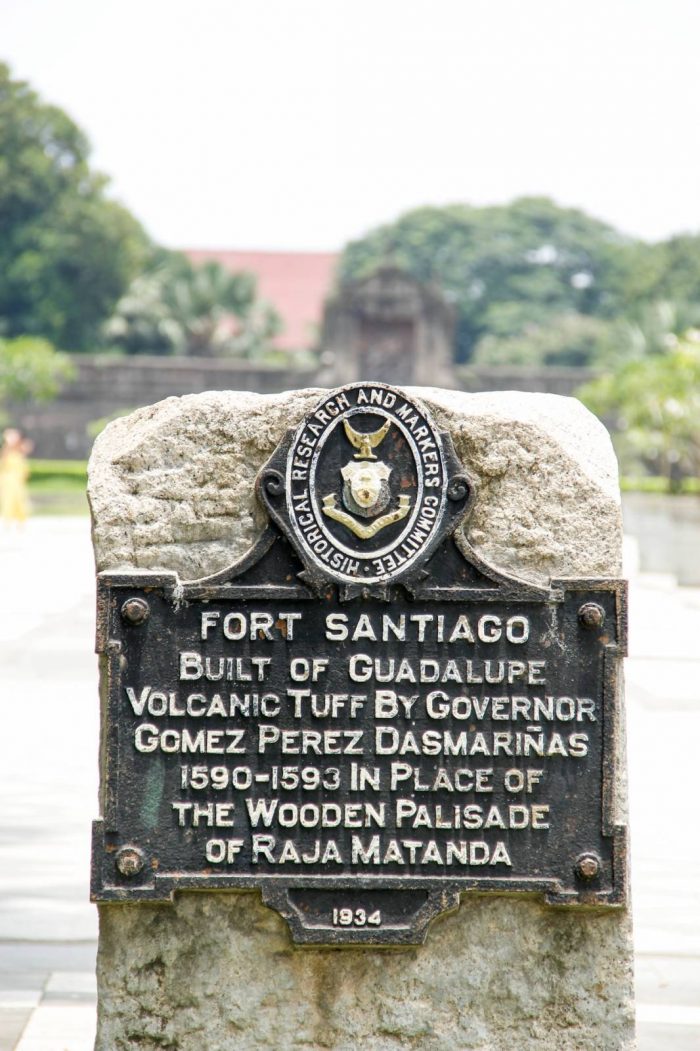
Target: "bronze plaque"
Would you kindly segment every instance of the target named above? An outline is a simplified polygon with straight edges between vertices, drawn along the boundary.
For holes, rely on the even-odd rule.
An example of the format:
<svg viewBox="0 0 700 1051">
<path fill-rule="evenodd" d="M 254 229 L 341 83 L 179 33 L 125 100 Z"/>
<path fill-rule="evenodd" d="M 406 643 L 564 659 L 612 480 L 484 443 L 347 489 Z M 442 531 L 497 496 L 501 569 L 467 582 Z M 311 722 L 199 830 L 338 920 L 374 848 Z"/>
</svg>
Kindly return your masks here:
<svg viewBox="0 0 700 1051">
<path fill-rule="evenodd" d="M 476 497 L 473 481 L 424 407 L 398 390 L 378 383 L 362 383 L 330 392 L 294 432 L 290 432 L 258 477 L 258 493 L 272 521 L 256 546 L 230 569 L 191 583 L 169 573 L 99 574 L 98 648 L 108 663 L 108 691 L 103 723 L 103 818 L 95 823 L 92 894 L 98 901 L 168 901 L 176 890 L 261 888 L 264 900 L 287 918 L 295 941 L 310 944 L 409 944 L 422 941 L 431 917 L 457 905 L 461 890 L 538 891 L 553 903 L 620 904 L 625 898 L 625 828 L 615 822 L 614 782 L 618 665 L 625 646 L 625 585 L 616 580 L 560 580 L 542 588 L 508 576 L 486 564 L 455 530 Z"/>
</svg>

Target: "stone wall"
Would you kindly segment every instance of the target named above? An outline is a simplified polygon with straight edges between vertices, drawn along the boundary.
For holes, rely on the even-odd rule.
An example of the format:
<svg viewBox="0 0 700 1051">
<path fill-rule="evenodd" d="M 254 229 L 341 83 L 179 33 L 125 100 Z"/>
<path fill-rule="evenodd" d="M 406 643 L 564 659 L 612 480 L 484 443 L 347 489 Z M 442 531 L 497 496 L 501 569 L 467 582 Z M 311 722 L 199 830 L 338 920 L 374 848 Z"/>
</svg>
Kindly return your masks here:
<svg viewBox="0 0 700 1051">
<path fill-rule="evenodd" d="M 88 431 L 91 422 L 120 412 L 125 413 L 168 397 L 214 390 L 239 390 L 273 393 L 292 387 L 314 385 L 317 373 L 236 361 L 140 356 L 130 358 L 80 355 L 73 358 L 77 371 L 75 379 L 64 387 L 58 398 L 48 404 L 34 404 L 13 407 L 10 418 L 36 443 L 34 455 L 38 458 L 80 459 L 88 456 L 93 440 Z"/>
<path fill-rule="evenodd" d="M 538 393 L 556 394 L 567 397 L 574 395 L 580 386 L 596 377 L 599 373 L 589 368 L 573 367 L 485 366 L 468 366 L 455 367 L 455 387 L 468 392 L 517 390 Z"/>
<path fill-rule="evenodd" d="M 269 394 L 287 389 L 327 385 L 330 379 L 324 368 L 304 371 L 236 361 L 154 357 L 114 358 L 84 355 L 73 358 L 78 375 L 51 404 L 15 406 L 11 412 L 12 420 L 34 440 L 36 457 L 79 459 L 88 456 L 92 443 L 87 428 L 92 421 L 150 404 L 168 397 L 214 390 L 238 390 Z M 453 386 L 466 391 L 515 390 L 570 395 L 593 375 L 589 370 L 577 368 L 535 369 L 516 367 L 479 367 L 457 367 Z"/>
</svg>

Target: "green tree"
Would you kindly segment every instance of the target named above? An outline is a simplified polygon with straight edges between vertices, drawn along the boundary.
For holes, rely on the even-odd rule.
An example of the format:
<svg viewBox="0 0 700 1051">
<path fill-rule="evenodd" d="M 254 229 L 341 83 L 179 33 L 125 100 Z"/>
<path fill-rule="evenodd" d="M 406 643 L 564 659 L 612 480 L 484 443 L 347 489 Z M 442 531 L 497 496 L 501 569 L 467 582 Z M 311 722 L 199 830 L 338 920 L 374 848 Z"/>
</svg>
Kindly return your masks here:
<svg viewBox="0 0 700 1051">
<path fill-rule="evenodd" d="M 185 353 L 187 346 L 186 333 L 181 323 L 173 314 L 171 306 L 166 297 L 166 289 L 170 281 L 178 279 L 172 272 L 172 264 L 165 262 L 155 268 L 137 276 L 115 306 L 114 314 L 104 323 L 101 336 L 108 344 L 129 354 L 162 354 Z"/>
<path fill-rule="evenodd" d="M 677 346 L 686 331 L 696 328 L 700 323 L 700 302 L 691 302 L 675 300 L 653 300 L 635 305 L 616 325 L 617 339 L 618 359 L 640 358 L 649 355 L 662 353 Z"/>
<path fill-rule="evenodd" d="M 622 248 L 618 257 L 618 265 L 612 279 L 616 289 L 616 293 L 625 305 L 625 312 L 635 316 L 646 309 L 649 303 L 657 301 L 667 301 L 684 304 L 697 304 L 700 300 L 700 235 L 682 234 L 654 244 L 640 242 L 630 243 Z"/>
<path fill-rule="evenodd" d="M 0 338 L 0 403 L 30 401 L 28 400 L 47 401 L 56 395 L 64 382 L 70 379 L 74 373 L 73 365 L 67 356 L 56 352 L 49 342 L 40 338 L 20 337 L 8 340 Z"/>
<path fill-rule="evenodd" d="M 624 362 L 613 372 L 581 388 L 578 395 L 591 410 L 609 421 L 617 433 L 615 439 L 624 466 L 629 469 L 635 462 L 666 478 L 670 490 L 678 488 L 683 475 L 700 476 L 700 332 L 691 330 L 678 345 L 642 359 Z"/>
<path fill-rule="evenodd" d="M 663 353 L 677 345 L 685 332 L 700 325 L 700 304 L 671 301 L 653 301 L 634 309 L 630 313 L 611 320 L 571 312 L 533 319 L 528 308 L 515 303 L 495 304 L 489 311 L 487 317 L 489 332 L 477 342 L 473 357 L 475 363 L 489 365 L 512 364 L 537 367 L 558 366 L 581 366 L 599 368 L 613 368 L 625 361 L 639 359 L 648 355 Z"/>
<path fill-rule="evenodd" d="M 44 103 L 26 83 L 12 78 L 8 66 L 0 63 L 0 302 L 0 330 L 6 335 L 39 335 L 68 350 L 92 349 L 102 323 L 149 255 L 150 245 L 140 225 L 126 209 L 106 196 L 106 179 L 89 168 L 89 148 L 85 136 L 61 109 Z"/>
<path fill-rule="evenodd" d="M 620 312 L 622 276 L 627 261 L 623 251 L 631 243 L 613 228 L 574 209 L 560 208 L 547 198 L 523 198 L 503 206 L 476 208 L 464 204 L 417 209 L 347 245 L 339 269 L 343 279 L 363 277 L 388 259 L 422 280 L 436 283 L 458 310 L 456 360 L 468 361 L 481 337 L 494 333 L 494 324 L 500 320 L 502 337 L 516 336 L 529 324 L 547 324 L 560 315 L 579 314 L 610 318 Z M 511 328 L 502 325 L 508 315 Z"/>
<path fill-rule="evenodd" d="M 103 328 L 106 341 L 130 353 L 184 353 L 195 356 L 225 356 L 258 357 L 266 351 L 280 327 L 279 317 L 269 305 L 257 298 L 255 278 L 247 272 L 232 273 L 214 261 L 194 267 L 182 254 L 167 253 L 156 268 L 138 277 L 116 306 L 115 312 Z"/>
<path fill-rule="evenodd" d="M 518 334 L 501 336 L 495 332 L 482 337 L 477 344 L 473 357 L 474 364 L 493 365 L 513 365 L 538 367 L 557 366 L 594 367 L 611 360 L 619 351 L 617 340 L 618 327 L 614 323 L 598 318 L 572 312 L 555 315 L 544 324 L 528 323 L 517 329 Z"/>
</svg>

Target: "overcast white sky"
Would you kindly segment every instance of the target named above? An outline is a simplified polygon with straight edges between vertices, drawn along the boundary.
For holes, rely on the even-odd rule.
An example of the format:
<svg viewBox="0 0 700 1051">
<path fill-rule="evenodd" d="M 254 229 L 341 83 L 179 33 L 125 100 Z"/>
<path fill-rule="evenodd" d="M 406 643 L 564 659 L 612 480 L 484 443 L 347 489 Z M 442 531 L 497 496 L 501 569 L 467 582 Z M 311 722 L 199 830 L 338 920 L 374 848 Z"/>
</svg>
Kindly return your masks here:
<svg viewBox="0 0 700 1051">
<path fill-rule="evenodd" d="M 136 213 L 156 239 L 172 247 L 331 249 L 418 204 L 463 201 L 479 204 L 501 202 L 523 194 L 547 194 L 563 204 L 579 206 L 633 234 L 653 239 L 700 226 L 700 0 L 197 0 L 0 0 L 0 56 L 52 101 L 68 110 L 93 141 L 95 164 L 113 177 L 113 192 Z"/>
</svg>

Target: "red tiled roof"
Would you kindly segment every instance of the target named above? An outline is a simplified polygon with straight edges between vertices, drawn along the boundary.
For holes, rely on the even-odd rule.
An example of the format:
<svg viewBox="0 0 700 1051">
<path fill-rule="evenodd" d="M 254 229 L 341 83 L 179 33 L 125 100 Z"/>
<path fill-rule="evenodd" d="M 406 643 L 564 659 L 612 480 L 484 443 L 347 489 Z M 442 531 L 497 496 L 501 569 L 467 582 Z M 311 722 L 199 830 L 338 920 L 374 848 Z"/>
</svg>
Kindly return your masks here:
<svg viewBox="0 0 700 1051">
<path fill-rule="evenodd" d="M 214 260 L 232 271 L 248 271 L 256 275 L 259 294 L 274 306 L 283 320 L 283 330 L 275 341 L 275 345 L 283 349 L 294 350 L 312 346 L 321 321 L 324 301 L 331 291 L 339 253 L 327 252 L 292 252 L 184 249 L 185 253 L 194 264 Z"/>
</svg>

